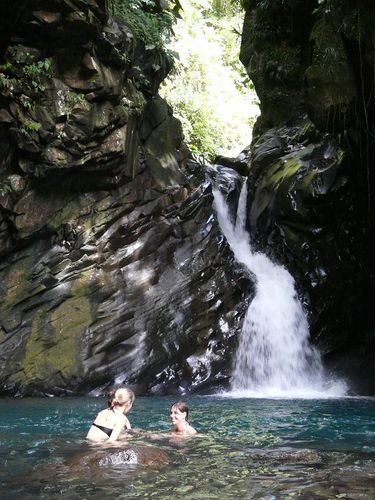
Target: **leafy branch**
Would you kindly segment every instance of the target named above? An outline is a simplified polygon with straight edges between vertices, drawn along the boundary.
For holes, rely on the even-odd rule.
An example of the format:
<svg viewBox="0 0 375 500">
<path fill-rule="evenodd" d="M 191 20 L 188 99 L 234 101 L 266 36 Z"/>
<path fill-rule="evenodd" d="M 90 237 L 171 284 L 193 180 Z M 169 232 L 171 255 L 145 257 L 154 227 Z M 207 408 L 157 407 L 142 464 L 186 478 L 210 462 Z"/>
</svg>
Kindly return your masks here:
<svg viewBox="0 0 375 500">
<path fill-rule="evenodd" d="M 143 40 L 146 45 L 151 45 L 162 48 L 169 39 L 173 31 L 172 27 L 181 9 L 181 5 L 179 0 L 165 2 L 162 8 L 160 0 L 109 0 L 110 11 L 112 15 L 120 17 L 124 22 L 133 32 L 138 39 Z"/>
</svg>

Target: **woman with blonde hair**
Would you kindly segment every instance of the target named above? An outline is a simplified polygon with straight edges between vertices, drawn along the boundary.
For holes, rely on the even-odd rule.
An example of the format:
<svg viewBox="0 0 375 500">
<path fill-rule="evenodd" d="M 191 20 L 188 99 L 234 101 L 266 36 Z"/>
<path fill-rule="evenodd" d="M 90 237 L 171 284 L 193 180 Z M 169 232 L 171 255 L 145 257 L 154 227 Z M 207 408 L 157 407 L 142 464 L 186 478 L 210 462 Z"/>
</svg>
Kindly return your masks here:
<svg viewBox="0 0 375 500">
<path fill-rule="evenodd" d="M 123 430 L 131 429 L 130 423 L 126 415 L 130 410 L 133 404 L 135 397 L 134 392 L 128 388 L 120 388 L 115 391 L 110 391 L 107 395 L 108 408 L 99 412 L 90 428 L 86 438 L 98 442 L 102 441 L 113 442 L 117 440 Z"/>
</svg>

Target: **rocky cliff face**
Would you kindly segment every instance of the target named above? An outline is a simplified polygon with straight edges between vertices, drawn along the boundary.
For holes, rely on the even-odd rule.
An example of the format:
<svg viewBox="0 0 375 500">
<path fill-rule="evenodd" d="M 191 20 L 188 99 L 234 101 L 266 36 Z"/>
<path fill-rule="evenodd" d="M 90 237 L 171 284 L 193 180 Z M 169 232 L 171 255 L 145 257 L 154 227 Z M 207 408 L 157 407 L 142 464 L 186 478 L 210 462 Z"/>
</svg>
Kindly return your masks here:
<svg viewBox="0 0 375 500">
<path fill-rule="evenodd" d="M 114 383 L 131 384 L 140 394 L 210 390 L 227 385 L 237 336 L 252 289 L 250 279 L 244 276 L 219 232 L 212 204 L 211 188 L 200 165 L 193 162 L 185 152 L 180 126 L 156 91 L 171 66 L 167 55 L 154 44 L 145 44 L 129 26 L 110 16 L 105 0 L 21 0 L 13 5 L 1 0 L 0 64 L 0 394 L 76 394 L 93 392 Z M 233 164 L 249 177 L 249 227 L 257 247 L 286 265 L 294 276 L 309 315 L 312 336 L 331 367 L 352 377 L 354 389 L 366 394 L 374 392 L 373 264 L 372 260 L 374 201 L 374 181 L 371 167 L 374 157 L 374 9 L 370 1 L 296 0 L 273 2 L 247 0 L 241 57 L 260 96 L 262 115 L 257 124 L 253 144 Z M 234 204 L 239 193 L 237 178 L 229 176 L 224 187 Z"/>
<path fill-rule="evenodd" d="M 231 270 L 233 259 L 221 237 L 212 214 L 212 193 L 198 165 L 186 160 L 179 121 L 175 121 L 167 104 L 156 94 L 160 83 L 170 69 L 169 59 L 160 48 L 144 44 L 127 25 L 109 16 L 105 0 L 27 0 L 11 6 L 2 1 L 0 72 L 0 219 L 0 392 L 18 394 L 44 394 L 85 393 L 115 382 L 131 384 L 139 392 L 181 392 L 226 383 L 230 370 L 230 353 L 242 314 L 241 301 L 249 283 Z"/>
<path fill-rule="evenodd" d="M 246 0 L 246 13 L 241 52 L 241 59 L 256 87 L 260 100 L 261 116 L 257 123 L 252 147 L 242 155 L 242 164 L 246 164 L 249 177 L 249 227 L 258 246 L 288 267 L 296 279 L 309 313 L 312 337 L 332 366 L 351 377 L 356 390 L 373 393 L 375 340 L 373 312 L 374 266 L 372 255 L 374 210 L 374 99 L 375 8 L 372 2 L 364 0 L 357 2 L 343 1 L 289 0 L 282 2 L 261 2 Z"/>
</svg>

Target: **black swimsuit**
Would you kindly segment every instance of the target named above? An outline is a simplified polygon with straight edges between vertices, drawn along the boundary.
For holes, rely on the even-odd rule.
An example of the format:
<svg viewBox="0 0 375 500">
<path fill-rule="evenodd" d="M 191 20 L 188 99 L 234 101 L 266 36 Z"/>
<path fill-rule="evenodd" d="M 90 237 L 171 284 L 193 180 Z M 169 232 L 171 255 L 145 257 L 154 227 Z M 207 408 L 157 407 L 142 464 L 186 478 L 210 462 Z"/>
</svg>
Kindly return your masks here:
<svg viewBox="0 0 375 500">
<path fill-rule="evenodd" d="M 107 427 L 102 426 L 95 423 L 92 423 L 92 425 L 96 427 L 102 431 L 103 432 L 110 437 L 113 431 L 114 430 Z"/>
</svg>

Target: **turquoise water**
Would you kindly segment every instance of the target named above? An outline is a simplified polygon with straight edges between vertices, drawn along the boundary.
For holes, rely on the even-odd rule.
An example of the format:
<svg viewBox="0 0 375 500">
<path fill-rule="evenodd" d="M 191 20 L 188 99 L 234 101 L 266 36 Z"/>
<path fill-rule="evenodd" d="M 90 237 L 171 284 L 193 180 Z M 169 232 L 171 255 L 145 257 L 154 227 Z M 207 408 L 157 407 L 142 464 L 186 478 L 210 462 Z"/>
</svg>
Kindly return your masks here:
<svg viewBox="0 0 375 500">
<path fill-rule="evenodd" d="M 192 423 L 203 436 L 171 441 L 169 437 L 157 435 L 169 429 L 169 406 L 174 400 L 169 397 L 137 398 L 129 417 L 133 426 L 148 432 L 136 435 L 130 442 L 123 442 L 117 447 L 103 447 L 88 444 L 84 438 L 90 424 L 98 411 L 105 407 L 105 400 L 92 398 L 8 399 L 0 400 L 0 498 L 147 498 L 236 499 L 327 498 L 375 499 L 375 399 L 290 400 L 236 399 L 197 396 L 188 398 Z M 137 463 L 137 453 L 151 453 L 149 448 L 168 457 L 168 463 L 145 465 Z"/>
</svg>

